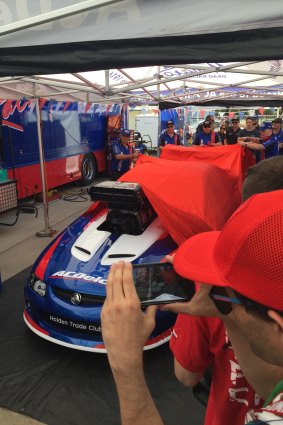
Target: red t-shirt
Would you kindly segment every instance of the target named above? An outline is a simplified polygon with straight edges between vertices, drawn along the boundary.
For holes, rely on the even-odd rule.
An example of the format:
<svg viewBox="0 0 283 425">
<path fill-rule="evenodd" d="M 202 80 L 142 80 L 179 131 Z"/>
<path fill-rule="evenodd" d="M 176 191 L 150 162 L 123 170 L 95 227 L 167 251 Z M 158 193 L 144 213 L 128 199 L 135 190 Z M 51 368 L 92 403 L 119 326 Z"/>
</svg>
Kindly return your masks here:
<svg viewBox="0 0 283 425">
<path fill-rule="evenodd" d="M 191 372 L 203 372 L 207 367 L 212 366 L 212 382 L 205 420 L 205 425 L 243 425 L 245 420 L 245 416 L 248 410 L 260 407 L 263 403 L 259 395 L 255 393 L 246 380 L 235 357 L 234 352 L 230 344 L 222 321 L 218 318 L 196 317 L 180 314 L 177 319 L 170 342 L 170 347 L 176 359 L 182 367 Z"/>
</svg>

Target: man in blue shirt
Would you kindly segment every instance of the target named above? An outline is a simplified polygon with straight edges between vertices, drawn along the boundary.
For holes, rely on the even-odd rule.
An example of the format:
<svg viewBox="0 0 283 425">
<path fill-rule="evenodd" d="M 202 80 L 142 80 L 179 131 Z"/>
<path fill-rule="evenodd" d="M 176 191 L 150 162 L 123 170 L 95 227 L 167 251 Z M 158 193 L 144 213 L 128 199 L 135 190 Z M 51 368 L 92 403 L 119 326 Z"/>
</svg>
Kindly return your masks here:
<svg viewBox="0 0 283 425">
<path fill-rule="evenodd" d="M 264 152 L 265 156 L 265 159 L 278 155 L 278 141 L 277 137 L 273 134 L 272 127 L 272 123 L 267 121 L 266 121 L 261 124 L 259 128 L 260 134 L 260 139 L 258 143 L 253 141 L 249 142 L 245 142 L 240 140 L 237 142 L 242 146 L 248 148 L 252 150 Z"/>
<path fill-rule="evenodd" d="M 207 120 L 203 122 L 202 129 L 199 133 L 198 132 L 194 141 L 194 145 L 203 146 L 218 146 L 222 145 L 222 143 L 217 133 L 216 134 L 212 128 L 211 121 Z"/>
<path fill-rule="evenodd" d="M 163 147 L 168 144 L 178 145 L 182 145 L 179 135 L 174 131 L 175 125 L 174 127 L 174 123 L 172 120 L 168 120 L 166 124 L 166 130 L 165 132 L 161 134 L 159 142 L 159 148 L 162 152 Z"/>
<path fill-rule="evenodd" d="M 113 154 L 111 164 L 111 180 L 116 180 L 129 170 L 131 165 L 131 161 L 137 159 L 140 153 L 135 152 L 134 148 L 129 146 L 130 136 L 130 131 L 127 129 L 122 129 L 120 136 L 120 141 L 112 143 L 112 150 Z"/>
<path fill-rule="evenodd" d="M 272 122 L 273 135 L 277 138 L 279 147 L 279 155 L 283 155 L 283 137 L 282 122 L 282 118 L 279 118 L 279 117 L 275 119 Z"/>
</svg>

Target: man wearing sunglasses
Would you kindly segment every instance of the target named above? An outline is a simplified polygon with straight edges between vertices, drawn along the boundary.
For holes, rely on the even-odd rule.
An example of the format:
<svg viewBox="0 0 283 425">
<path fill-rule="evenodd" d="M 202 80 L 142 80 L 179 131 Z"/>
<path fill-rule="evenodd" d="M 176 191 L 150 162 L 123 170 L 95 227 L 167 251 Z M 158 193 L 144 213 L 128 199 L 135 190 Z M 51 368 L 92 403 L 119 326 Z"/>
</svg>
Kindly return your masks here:
<svg viewBox="0 0 283 425">
<path fill-rule="evenodd" d="M 282 378 L 283 359 L 282 355 L 283 343 L 283 267 L 278 252 L 283 252 L 283 190 L 275 191 L 254 196 L 235 212 L 221 232 L 208 232 L 197 235 L 185 242 L 178 250 L 174 259 L 174 269 L 184 277 L 209 284 L 210 298 L 224 321 L 238 360 L 246 377 L 267 401 L 267 405 L 257 413 L 252 413 L 250 418 L 277 420 L 281 418 L 283 424 L 283 403 L 278 404 L 277 399 L 281 399 L 283 385 L 279 386 L 279 395 L 275 391 L 272 396 L 268 398 L 268 392 L 274 384 Z"/>
<path fill-rule="evenodd" d="M 211 366 L 213 378 L 206 413 L 205 424 L 214 424 L 221 425 L 230 423 L 232 417 L 235 424 L 242 424 L 247 411 L 261 406 L 263 402 L 247 382 L 245 377 L 241 371 L 222 321 L 219 317 L 210 317 L 219 315 L 208 296 L 210 289 L 208 285 L 200 284 L 197 293 L 188 305 L 171 306 L 171 311 L 180 312 L 179 308 L 183 309 L 185 314 L 179 314 L 174 329 L 170 343 L 170 347 L 174 355 L 175 373 L 177 378 L 186 386 L 193 387 L 202 379 L 206 369 Z M 283 158 L 276 157 L 260 163 L 248 170 L 248 176 L 245 180 L 243 187 L 243 201 L 247 199 L 256 193 L 268 192 L 272 190 L 278 190 L 283 188 Z M 216 402 L 221 409 L 221 418 L 215 408 Z M 167 257 L 167 261 L 173 261 L 173 257 Z M 229 304 L 223 302 L 224 307 L 229 308 Z"/>
<path fill-rule="evenodd" d="M 161 152 L 163 148 L 163 147 L 168 144 L 179 145 L 183 145 L 179 136 L 174 130 L 175 126 L 174 127 L 174 123 L 172 120 L 168 120 L 166 124 L 166 131 L 161 134 L 159 142 L 159 148 Z"/>
<path fill-rule="evenodd" d="M 193 144 L 197 146 L 215 146 L 222 145 L 222 143 L 219 138 L 218 134 L 214 132 L 211 122 L 212 121 L 206 120 L 202 125 L 202 130 L 198 133 L 197 134 Z"/>
<path fill-rule="evenodd" d="M 196 135 L 202 131 L 203 125 L 206 120 L 207 121 L 209 121 L 211 125 L 212 131 L 214 128 L 214 124 L 215 120 L 214 116 L 209 114 L 205 117 L 205 121 L 204 122 L 199 123 L 196 129 Z"/>
<path fill-rule="evenodd" d="M 194 387 L 202 378 L 207 367 L 212 366 L 213 378 L 207 407 L 205 424 L 229 424 L 232 415 L 235 424 L 242 424 L 247 411 L 253 408 L 260 407 L 260 401 L 247 383 L 245 378 L 240 369 L 221 319 L 217 317 L 210 317 L 220 315 L 211 303 L 211 299 L 207 298 L 211 287 L 202 284 L 190 303 L 182 306 L 185 314 L 179 314 L 174 329 L 170 343 L 170 347 L 174 355 L 175 373 L 178 379 L 187 386 Z M 243 200 L 247 200 L 256 193 L 260 193 L 283 189 L 283 157 L 274 157 L 268 160 L 263 161 L 248 170 L 248 174 L 243 186 Z M 220 292 L 219 296 L 224 296 L 218 300 L 226 310 L 231 308 L 231 304 L 224 301 L 228 294 Z M 216 401 L 222 412 L 220 419 L 215 408 Z M 172 261 L 172 257 L 167 257 L 167 261 Z M 262 397 L 268 396 L 268 390 Z M 176 305 L 175 312 L 180 311 Z M 276 372 L 274 382 L 278 378 Z M 233 301 L 237 302 L 235 296 Z"/>
<path fill-rule="evenodd" d="M 195 235 L 181 245 L 174 258 L 174 269 L 183 277 L 209 285 L 212 308 L 207 300 L 202 302 L 207 304 L 207 315 L 211 314 L 213 306 L 224 321 L 240 364 L 245 375 L 250 380 L 254 387 L 265 393 L 273 383 L 282 379 L 283 359 L 282 355 L 283 343 L 283 271 L 281 255 L 283 251 L 283 190 L 276 191 L 255 195 L 243 204 L 232 216 L 221 231 L 211 231 Z M 151 306 L 143 313 L 134 287 L 131 264 L 121 262 L 111 267 L 106 287 L 107 295 L 102 312 L 102 326 L 103 338 L 108 352 L 108 356 L 118 391 L 123 425 L 137 424 L 163 425 L 163 423 L 148 389 L 143 372 L 143 345 L 155 327 L 156 306 Z M 257 419 L 249 424 L 265 424 L 282 423 L 283 413 L 283 404 L 281 400 L 283 389 L 280 385 L 268 398 L 266 407 L 253 414 Z M 177 311 L 186 312 L 189 303 L 176 303 Z M 227 303 L 231 306 L 222 308 L 220 304 Z M 221 287 L 221 292 L 215 288 L 211 290 L 211 286 Z M 172 304 L 164 307 L 173 311 Z M 221 407 L 217 412 L 222 416 Z M 237 369 L 233 374 L 236 378 Z"/>
<path fill-rule="evenodd" d="M 231 120 L 232 127 L 229 127 L 227 131 L 226 136 L 225 144 L 229 145 L 238 143 L 237 142 L 237 140 L 242 129 L 240 127 L 240 121 L 238 117 L 236 117 Z"/>
</svg>

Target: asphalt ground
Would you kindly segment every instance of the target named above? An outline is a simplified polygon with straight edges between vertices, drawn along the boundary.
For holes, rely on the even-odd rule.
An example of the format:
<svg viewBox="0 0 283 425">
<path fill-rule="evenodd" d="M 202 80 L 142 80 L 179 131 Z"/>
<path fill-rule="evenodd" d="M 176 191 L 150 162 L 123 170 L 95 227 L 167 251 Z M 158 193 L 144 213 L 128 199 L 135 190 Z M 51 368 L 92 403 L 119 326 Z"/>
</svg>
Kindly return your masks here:
<svg viewBox="0 0 283 425">
<path fill-rule="evenodd" d="M 52 237 L 37 237 L 37 233 L 45 229 L 44 210 L 42 204 L 39 200 L 34 205 L 38 214 L 25 212 L 21 213 L 15 226 L 0 226 L 0 266 L 3 288 L 0 298 L 1 302 L 0 314 L 1 350 L 0 375 L 0 423 L 4 425 L 87 425 L 91 423 L 98 425 L 115 425 L 120 423 L 119 416 L 118 400 L 111 372 L 105 355 L 77 351 L 54 345 L 33 334 L 23 322 L 22 315 L 24 306 L 23 287 L 31 266 L 39 254 L 52 239 Z M 173 370 L 173 360 L 168 344 L 145 353 L 145 373 L 155 401 L 163 416 L 165 425 L 186 425 L 190 423 L 201 425 L 204 420 L 204 409 L 198 401 L 193 398 L 191 391 L 176 380 Z M 49 221 L 56 234 L 69 225 L 90 206 L 90 200 L 84 189 L 73 183 L 60 188 L 49 204 Z M 0 214 L 0 222 L 13 223 L 16 211 L 12 210 Z"/>
</svg>

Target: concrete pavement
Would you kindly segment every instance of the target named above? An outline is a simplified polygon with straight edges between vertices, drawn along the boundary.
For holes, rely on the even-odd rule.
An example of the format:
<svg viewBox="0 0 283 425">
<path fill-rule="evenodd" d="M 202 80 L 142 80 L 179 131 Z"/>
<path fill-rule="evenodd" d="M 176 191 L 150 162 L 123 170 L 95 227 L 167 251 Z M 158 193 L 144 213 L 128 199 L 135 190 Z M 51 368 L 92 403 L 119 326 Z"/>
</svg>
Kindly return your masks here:
<svg viewBox="0 0 283 425">
<path fill-rule="evenodd" d="M 35 234 L 45 228 L 44 211 L 42 204 L 37 203 L 38 217 L 36 218 L 35 214 L 21 213 L 17 222 L 14 226 L 8 227 L 0 225 L 0 266 L 2 282 L 7 280 L 21 271 L 32 265 L 39 254 L 51 241 L 53 237 L 39 237 Z M 64 229 L 85 211 L 89 206 L 91 202 L 89 196 L 76 185 L 72 184 L 61 188 L 57 192 L 63 197 L 49 202 L 49 211 L 50 225 L 57 233 Z M 0 424 L 7 425 L 43 425 L 43 424 L 27 416 L 10 411 L 4 408 L 0 408 Z M 0 214 L 0 222 L 10 223 L 14 221 L 16 210 L 12 210 L 4 213 Z"/>
</svg>

